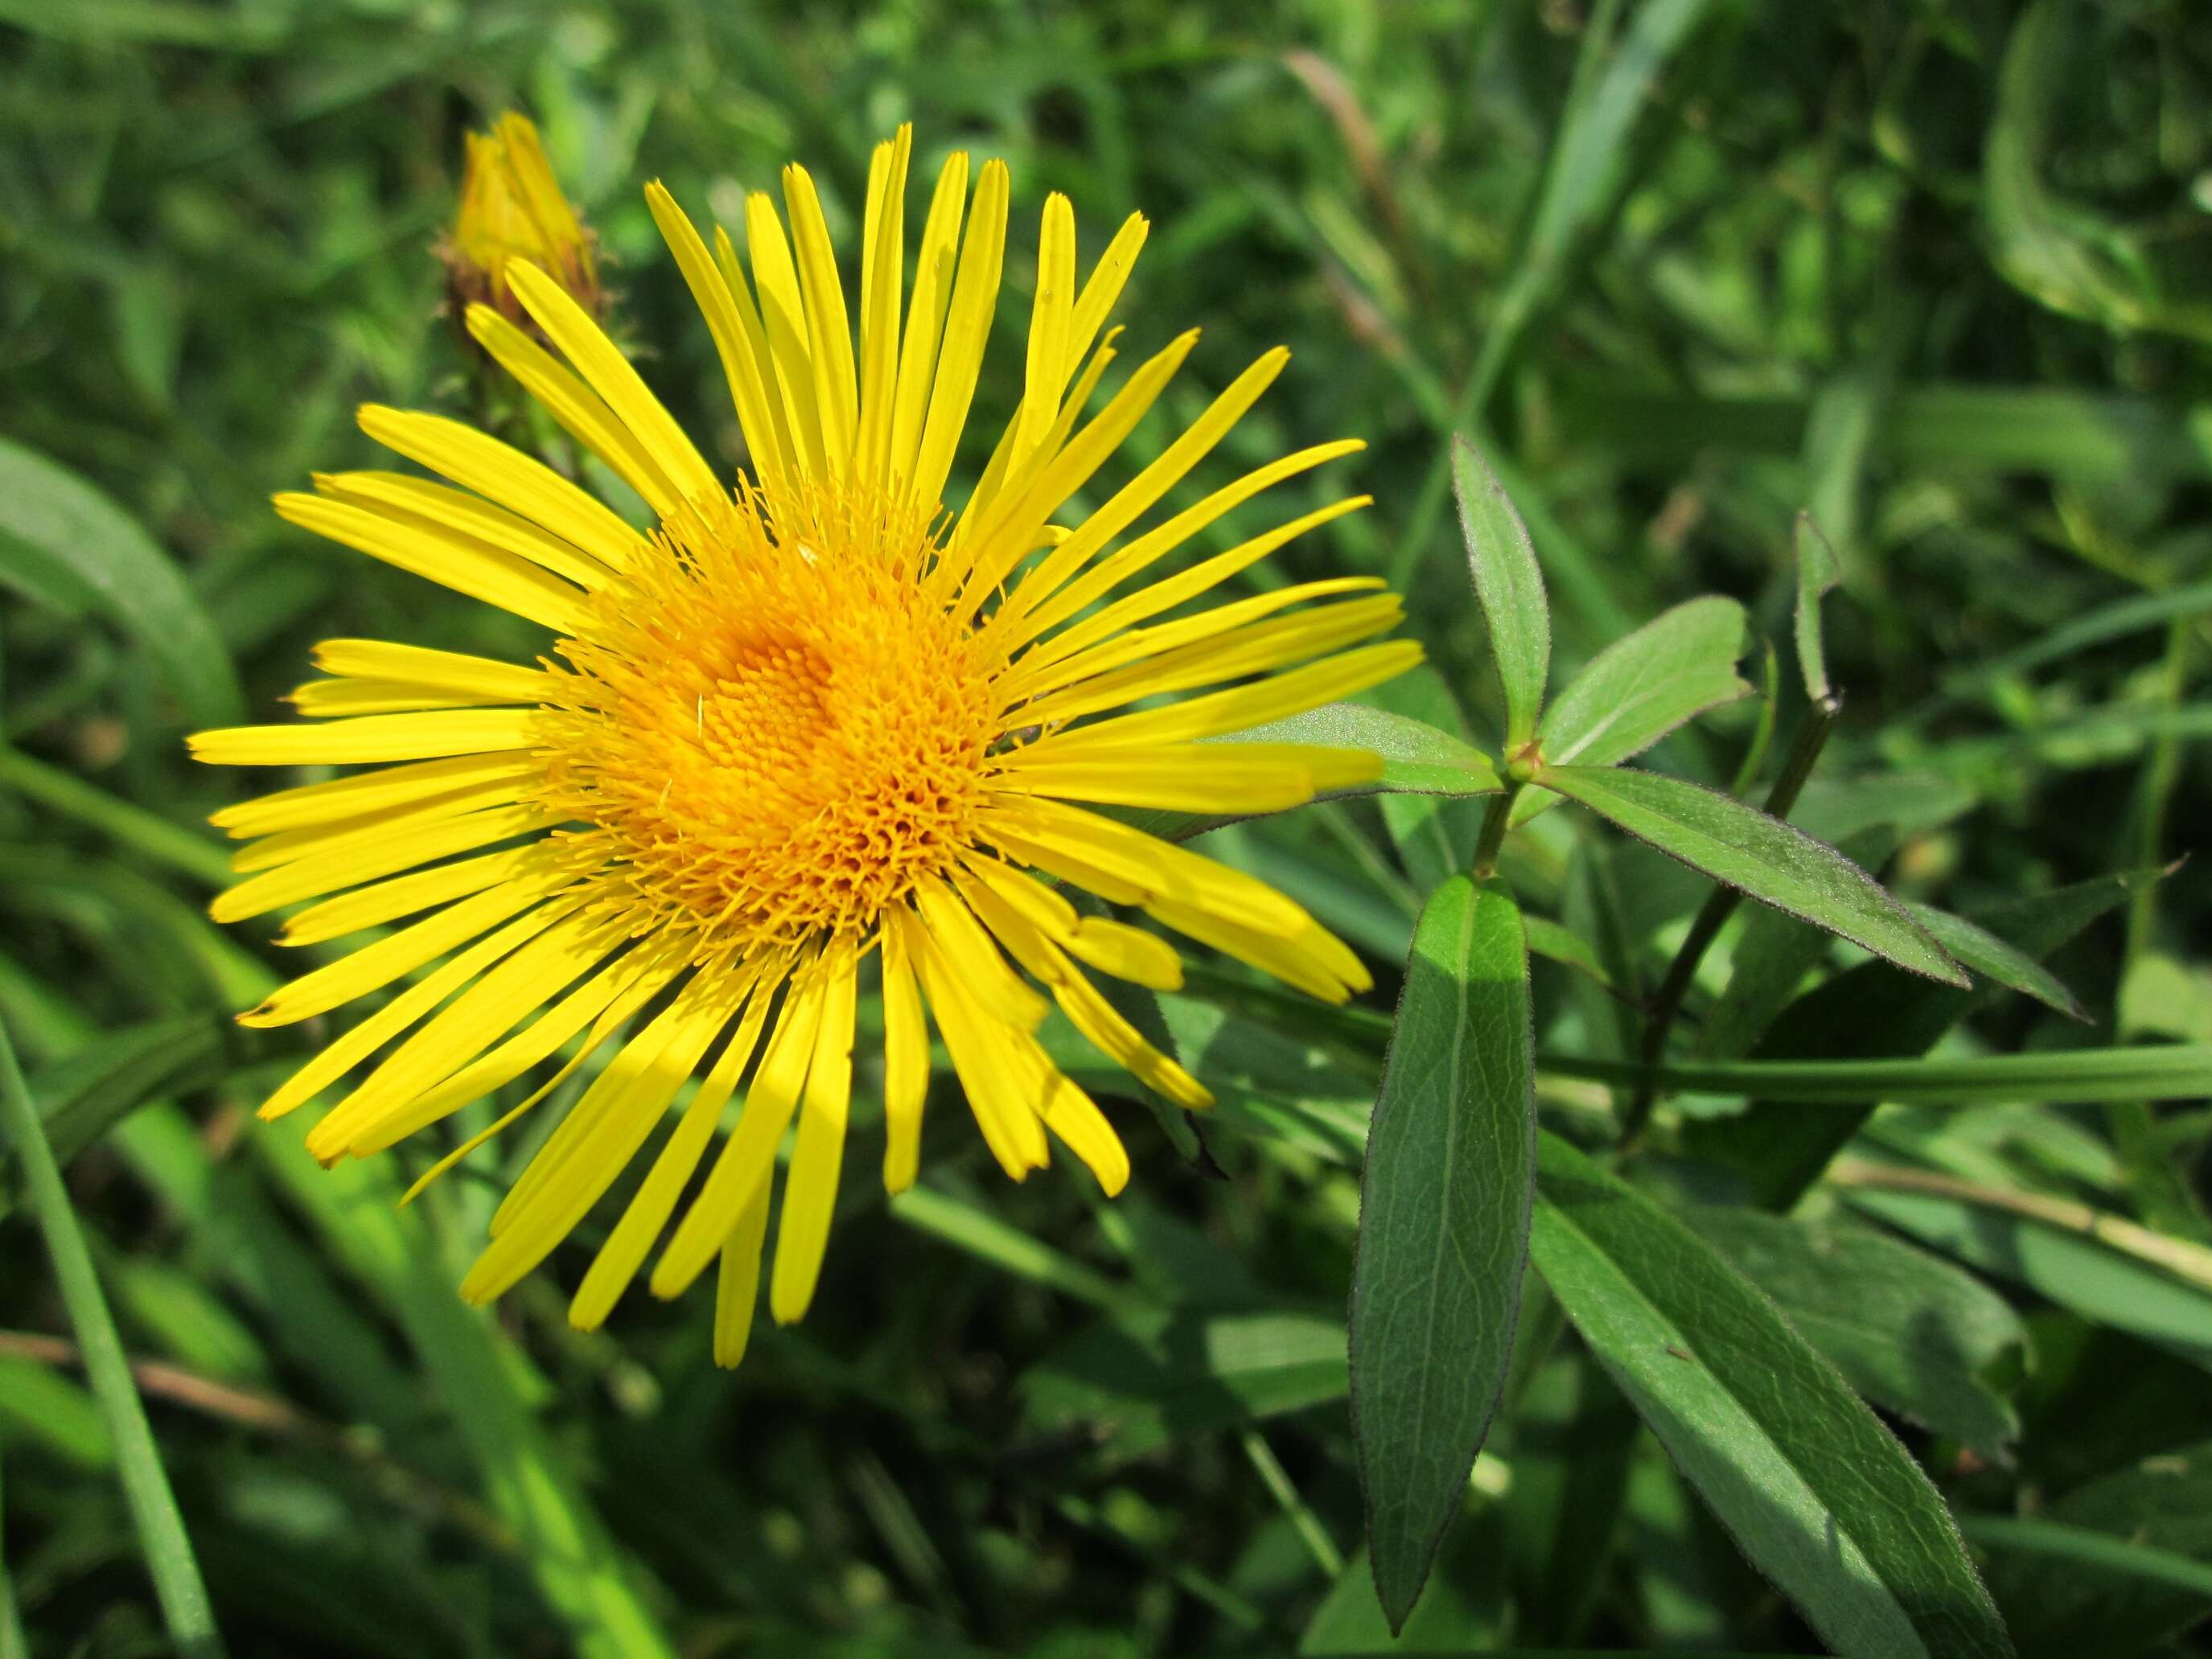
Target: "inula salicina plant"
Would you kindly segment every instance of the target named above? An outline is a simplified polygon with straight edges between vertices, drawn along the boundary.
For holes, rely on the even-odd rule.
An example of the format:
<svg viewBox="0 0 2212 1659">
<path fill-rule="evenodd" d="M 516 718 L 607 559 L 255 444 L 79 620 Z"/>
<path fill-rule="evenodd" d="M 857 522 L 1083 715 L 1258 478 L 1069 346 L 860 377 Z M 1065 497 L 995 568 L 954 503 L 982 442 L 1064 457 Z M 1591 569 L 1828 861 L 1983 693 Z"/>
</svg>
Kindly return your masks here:
<svg viewBox="0 0 2212 1659">
<path fill-rule="evenodd" d="M 0 1654 L 1074 1656 L 1607 1652 L 1965 1656 L 2197 1653 L 2212 1611 L 2212 1245 L 2203 1186 L 2212 1002 L 2191 848 L 2212 589 L 2212 43 L 2179 9 L 2054 1 L 1801 9 L 1686 0 L 1231 17 L 1191 6 L 1042 14 L 84 5 L 0 13 L 6 438 L 0 440 Z"/>
</svg>

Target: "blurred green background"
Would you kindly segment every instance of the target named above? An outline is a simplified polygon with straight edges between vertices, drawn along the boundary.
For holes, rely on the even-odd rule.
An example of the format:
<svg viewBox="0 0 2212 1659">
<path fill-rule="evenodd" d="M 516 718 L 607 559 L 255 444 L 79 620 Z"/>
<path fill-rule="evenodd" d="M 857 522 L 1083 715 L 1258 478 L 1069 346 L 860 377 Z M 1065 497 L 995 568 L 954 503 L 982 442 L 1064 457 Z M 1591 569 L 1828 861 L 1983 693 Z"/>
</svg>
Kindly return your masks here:
<svg viewBox="0 0 2212 1659">
<path fill-rule="evenodd" d="M 643 205 L 648 179 L 725 222 L 791 158 L 810 165 L 849 257 L 871 145 L 912 119 L 921 173 L 957 146 L 1012 164 L 1016 228 L 981 410 L 1011 410 L 1043 193 L 1073 197 L 1086 262 L 1131 210 L 1154 228 L 1119 316 L 1139 353 L 1201 325 L 1193 367 L 1133 447 L 1141 459 L 1261 349 L 1287 343 L 1293 365 L 1219 467 L 1350 434 L 1374 509 L 1288 550 L 1266 580 L 1376 571 L 1409 592 L 1414 631 L 1487 742 L 1495 707 L 1440 470 L 1449 430 L 1482 433 L 1533 527 L 1570 665 L 1671 601 L 1717 590 L 1787 632 L 1792 515 L 1809 506 L 1845 564 L 1830 650 L 1849 705 L 1828 770 L 1882 779 L 1912 826 L 1891 884 L 1957 908 L 2185 853 L 2212 805 L 2202 753 L 2212 520 L 2212 31 L 2194 0 L 1300 3 L 464 4 L 456 0 L 0 0 L 0 1004 L 56 1134 L 234 1652 L 435 1655 L 1347 1652 L 1384 1645 L 1361 1563 L 1341 1348 L 1357 1173 L 1317 1152 L 1216 1134 L 1221 1180 L 1184 1164 L 1130 1105 L 1139 1178 L 1110 1212 L 1060 1171 L 1010 1188 L 939 1093 L 925 1190 L 887 1207 L 862 1122 L 822 1294 L 803 1328 L 763 1331 L 735 1380 L 707 1364 L 710 1298 L 631 1303 L 589 1338 L 562 1316 L 573 1249 L 484 1320 L 451 1297 L 501 1186 L 464 1176 L 403 1213 L 391 1201 L 435 1146 L 324 1175 L 250 1109 L 312 1032 L 240 1033 L 224 1018 L 284 964 L 258 927 L 219 934 L 199 914 L 224 868 L 204 817 L 231 781 L 183 759 L 184 730 L 278 714 L 316 639 L 360 635 L 527 654 L 526 627 L 281 525 L 266 496 L 373 455 L 350 416 L 363 399 L 467 411 L 471 394 L 431 249 L 452 215 L 465 131 L 522 107 L 602 240 L 621 337 L 711 454 L 735 440 L 713 351 Z M 1551 1393 L 1498 1436 L 1416 1629 L 1431 1650 L 1557 1639 L 1793 1649 L 1808 1641 L 1619 1412 L 1577 1400 L 1573 1357 Z M 37 1655 L 161 1652 L 145 1577 L 33 1230 L 17 1207 L 0 1221 L 0 1542 Z M 1975 1475 L 2021 1502 L 2212 1431 L 2203 1369 L 2024 1294 L 2037 1355 L 2015 1466 Z M 1369 808 L 1330 807 L 1224 833 L 1215 848 L 1291 888 L 1370 957 L 1386 1010 L 1419 892 Z M 2212 1038 L 2204 889 L 2185 872 L 2092 935 L 2068 973 L 2110 1032 Z M 2196 1193 L 2062 1137 L 2033 1152 L 2050 1182 L 2202 1239 Z M 1673 770 L 1725 781 L 1756 714 L 1750 703 L 1662 751 Z M 1698 897 L 1656 861 L 1632 865 L 1638 926 L 1658 939 Z M 1625 1490 L 1577 1495 L 1582 1448 L 1627 1444 Z M 1234 1047 L 1199 1001 L 1169 1009 L 1188 1051 Z M 2196 1163 L 2204 1121 L 2118 1122 Z M 1536 834 L 1516 877 L 1540 907 L 1559 874 Z M 1571 1042 L 1576 1011 L 1540 979 L 1540 1031 Z M 2034 1042 L 2017 1006 L 1992 1030 Z"/>
</svg>

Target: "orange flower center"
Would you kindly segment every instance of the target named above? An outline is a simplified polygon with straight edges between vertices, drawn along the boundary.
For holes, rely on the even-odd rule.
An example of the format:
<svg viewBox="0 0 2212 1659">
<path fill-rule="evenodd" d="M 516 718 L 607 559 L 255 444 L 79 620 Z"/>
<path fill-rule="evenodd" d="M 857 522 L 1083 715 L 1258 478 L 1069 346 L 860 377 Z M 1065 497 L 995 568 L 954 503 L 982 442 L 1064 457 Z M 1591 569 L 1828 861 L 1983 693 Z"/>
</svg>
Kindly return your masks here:
<svg viewBox="0 0 2212 1659">
<path fill-rule="evenodd" d="M 865 929 L 921 876 L 944 872 L 970 838 L 997 720 L 986 654 L 919 577 L 932 553 L 923 526 L 866 499 L 767 503 L 749 494 L 671 526 L 596 602 L 592 628 L 560 647 L 574 668 L 563 705 L 552 711 L 549 799 L 590 825 L 639 921 L 695 931 L 700 951 L 797 943 L 828 930 Z"/>
</svg>

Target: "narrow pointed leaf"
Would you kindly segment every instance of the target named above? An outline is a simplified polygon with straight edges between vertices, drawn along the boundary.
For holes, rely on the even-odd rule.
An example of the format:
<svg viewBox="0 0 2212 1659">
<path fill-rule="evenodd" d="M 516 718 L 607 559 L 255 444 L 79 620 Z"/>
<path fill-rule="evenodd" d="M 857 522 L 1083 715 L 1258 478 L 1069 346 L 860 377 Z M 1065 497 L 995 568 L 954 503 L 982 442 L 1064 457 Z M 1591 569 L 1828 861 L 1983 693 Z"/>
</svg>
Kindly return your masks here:
<svg viewBox="0 0 2212 1659">
<path fill-rule="evenodd" d="M 1745 648 L 1746 619 L 1742 607 L 1732 599 L 1709 595 L 1674 607 L 1600 653 L 1578 673 L 1546 711 L 1540 729 L 1545 758 L 1550 764 L 1612 765 L 1637 755 L 1697 714 L 1748 695 L 1752 689 L 1735 672 Z"/>
<path fill-rule="evenodd" d="M 1520 911 L 1503 886 L 1454 876 L 1431 895 L 1419 920 L 1370 1134 L 1351 1304 L 1352 1406 L 1376 1589 L 1393 1628 L 1401 1626 L 1420 1591 L 1444 1529 L 1456 1511 L 1504 1383 L 1525 1261 L 1534 1171 L 1533 1047 L 1526 949 Z"/>
<path fill-rule="evenodd" d="M 1376 783 L 1334 793 L 1356 794 L 1403 792 L 1449 795 L 1499 793 L 1504 786 L 1490 757 L 1455 735 L 1425 721 L 1355 702 L 1336 702 L 1216 740 L 1227 744 L 1250 742 L 1291 744 L 1369 750 L 1381 757 L 1383 773 Z"/>
<path fill-rule="evenodd" d="M 2028 996 L 2080 1023 L 2093 1024 L 2091 1016 L 2062 981 L 2033 957 L 1976 923 L 1931 906 L 1915 904 L 1907 906 L 1915 919 L 1953 957 L 1969 969 L 2006 988 Z"/>
<path fill-rule="evenodd" d="M 1731 797 L 1680 780 L 1650 772 L 1578 767 L 1546 768 L 1542 784 L 1580 803 L 1661 851 L 1759 900 L 1826 929 L 1905 969 L 1950 985 L 1966 987 L 1969 979 L 1893 896 L 1834 849 Z"/>
<path fill-rule="evenodd" d="M 1790 1598 L 1832 1650 L 1850 1659 L 2002 1659 L 2014 1650 L 1941 1498 L 1914 1461 L 1828 1363 L 1789 1327 L 1773 1304 L 1682 1224 L 1554 1135 L 1540 1137 L 1540 1198 L 1531 1241 L 1532 1258 L 1574 1325 L 1747 1557 Z"/>
<path fill-rule="evenodd" d="M 1544 580 L 1526 529 L 1503 488 L 1474 446 L 1463 434 L 1454 438 L 1451 449 L 1453 482 L 1473 581 L 1488 624 L 1492 648 L 1508 711 L 1507 750 L 1516 750 L 1535 735 L 1547 677 L 1550 654 L 1550 625 Z"/>
</svg>

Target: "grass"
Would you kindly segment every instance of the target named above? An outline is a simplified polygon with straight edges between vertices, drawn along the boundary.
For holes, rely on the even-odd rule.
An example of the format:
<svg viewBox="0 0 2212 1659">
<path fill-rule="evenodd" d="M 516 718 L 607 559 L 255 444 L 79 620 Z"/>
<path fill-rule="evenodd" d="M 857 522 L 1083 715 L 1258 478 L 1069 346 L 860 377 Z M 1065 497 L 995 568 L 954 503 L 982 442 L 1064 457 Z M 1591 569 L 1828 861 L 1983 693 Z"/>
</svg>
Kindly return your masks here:
<svg viewBox="0 0 2212 1659">
<path fill-rule="evenodd" d="M 1293 546 L 1267 580 L 1386 574 L 1407 596 L 1436 684 L 1486 750 L 1502 702 L 1449 510 L 1445 438 L 1478 435 L 1528 523 L 1553 601 L 1555 682 L 1665 605 L 1708 592 L 1737 599 L 1791 662 L 1794 517 L 1809 507 L 1845 578 L 1826 606 L 1828 669 L 1844 705 L 1796 819 L 1831 839 L 1886 826 L 1890 888 L 1989 921 L 2024 895 L 2154 870 L 2191 850 L 2212 799 L 2212 40 L 2161 1 L 1875 0 L 1858 8 L 1741 0 L 1066 8 L 0 0 L 0 478 L 55 485 L 65 534 L 0 505 L 0 1017 L 61 1153 L 69 1205 L 11 1115 L 0 1249 L 0 1655 L 14 1606 L 33 1655 L 186 1652 L 171 1550 L 132 1532 L 147 1477 L 118 1389 L 124 1353 L 230 1651 L 1162 1656 L 1376 1650 L 1340 1331 L 1379 1036 L 1422 896 L 1480 813 L 1336 803 L 1217 832 L 1219 855 L 1287 886 L 1376 969 L 1372 1006 L 1343 1020 L 1288 1008 L 1238 977 L 1194 975 L 1170 1028 L 1225 1097 L 1200 1160 L 1180 1157 L 1133 1103 L 1108 1101 L 1139 1165 L 1112 1206 L 1063 1170 L 1010 1186 L 939 1085 L 930 1115 L 925 1186 L 887 1205 L 869 1180 L 847 1182 L 823 1290 L 810 1320 L 763 1328 L 735 1379 L 709 1366 L 710 1298 L 627 1302 L 606 1332 L 568 1328 L 562 1287 L 581 1271 L 573 1246 L 493 1314 L 453 1297 L 507 1168 L 473 1164 L 404 1212 L 392 1200 L 444 1148 L 431 1139 L 326 1174 L 251 1109 L 309 1038 L 233 1033 L 225 1018 L 288 969 L 258 925 L 219 932 L 200 913 L 226 876 L 206 816 L 229 785 L 184 759 L 182 733 L 235 701 L 264 720 L 319 638 L 374 635 L 526 658 L 528 627 L 312 539 L 268 507 L 312 471 L 367 464 L 366 400 L 470 410 L 473 394 L 430 250 L 451 213 L 465 130 L 526 107 L 596 229 L 648 378 L 722 457 L 735 436 L 711 346 L 639 191 L 659 177 L 696 214 L 804 159 L 855 237 L 869 145 L 915 122 L 919 171 L 946 149 L 1012 164 L 1018 234 L 982 397 L 1002 416 L 1018 394 L 1034 216 L 1047 190 L 1073 198 L 1086 259 L 1127 212 L 1153 234 L 1119 317 L 1133 349 L 1206 330 L 1165 416 L 1140 428 L 1139 459 L 1267 348 L 1294 358 L 1220 475 L 1307 442 L 1364 437 L 1376 507 Z M 2201 873 L 2112 890 L 2113 905 L 2051 961 L 2096 1028 L 1993 994 L 1946 1039 L 1950 1104 L 1877 1115 L 1853 1144 L 1927 1167 L 1943 1194 L 1876 1196 L 2012 1305 L 1976 1383 L 2019 1425 L 2003 1459 L 1878 1398 L 1968 1530 L 2024 1650 L 2069 1631 L 2143 1646 L 2211 1612 L 2201 1483 L 2212 1304 L 2158 1261 L 2038 1253 L 2039 1203 L 2212 1244 L 2201 1196 L 2211 1121 L 2173 1103 L 2070 1093 L 2060 1049 L 2212 1034 L 2212 963 Z M 1809 1632 L 1732 1548 L 1576 1338 L 1523 1308 L 1528 1352 L 1407 1644 L 1449 1651 L 1581 1644 L 1803 1650 Z M 1540 964 L 1538 1085 L 1551 1127 L 1601 1121 L 1620 1048 L 1606 994 Z M 1708 888 L 1665 861 L 1614 844 L 1607 969 L 1655 985 Z M 1561 811 L 1507 846 L 1504 872 L 1531 912 L 1582 930 L 1590 913 L 1592 831 Z M 1667 739 L 1666 770 L 1725 786 L 1759 727 L 1750 699 Z M 1652 1191 L 1702 1195 L 1705 1097 L 1667 1097 Z M 1721 997 L 1759 912 L 1728 923 L 1684 991 L 1693 1034 Z M 849 1170 L 873 1169 L 882 1133 L 865 1060 Z M 49 1277 L 38 1227 L 80 1232 L 85 1260 Z M 1997 1226 L 1954 1188 L 2029 1195 Z M 122 1354 L 83 1316 L 103 1285 Z"/>
</svg>

